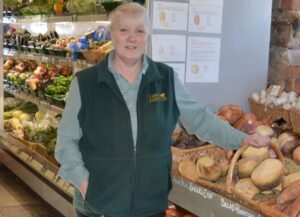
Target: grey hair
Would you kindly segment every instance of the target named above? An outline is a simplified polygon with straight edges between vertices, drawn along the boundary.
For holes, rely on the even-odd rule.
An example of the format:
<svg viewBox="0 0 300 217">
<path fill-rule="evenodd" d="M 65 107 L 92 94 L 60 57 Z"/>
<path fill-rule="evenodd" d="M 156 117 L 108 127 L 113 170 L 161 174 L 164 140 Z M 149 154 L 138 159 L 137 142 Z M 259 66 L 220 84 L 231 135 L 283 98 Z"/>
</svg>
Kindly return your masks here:
<svg viewBox="0 0 300 217">
<path fill-rule="evenodd" d="M 109 17 L 110 25 L 109 27 L 112 31 L 117 24 L 120 19 L 125 16 L 136 16 L 136 15 L 140 16 L 141 20 L 142 20 L 145 27 L 146 33 L 149 35 L 151 31 L 151 24 L 149 16 L 147 11 L 143 6 L 139 4 L 134 2 L 129 2 L 131 3 L 124 3 L 120 5 L 115 9 L 111 12 L 110 16 Z"/>
</svg>

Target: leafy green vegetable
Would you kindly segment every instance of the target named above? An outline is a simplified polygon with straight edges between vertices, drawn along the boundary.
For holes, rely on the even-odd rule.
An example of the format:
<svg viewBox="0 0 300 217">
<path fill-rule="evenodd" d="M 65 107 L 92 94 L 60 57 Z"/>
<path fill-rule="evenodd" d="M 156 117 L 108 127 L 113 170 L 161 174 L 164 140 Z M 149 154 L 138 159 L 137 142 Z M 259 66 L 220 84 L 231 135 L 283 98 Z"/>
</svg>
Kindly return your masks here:
<svg viewBox="0 0 300 217">
<path fill-rule="evenodd" d="M 32 114 L 33 114 L 38 111 L 38 109 L 36 105 L 35 104 L 28 101 L 25 101 L 18 106 L 11 110 L 10 111 L 4 112 L 4 120 L 9 119 L 13 117 L 13 112 L 19 110 L 25 113 Z"/>
</svg>

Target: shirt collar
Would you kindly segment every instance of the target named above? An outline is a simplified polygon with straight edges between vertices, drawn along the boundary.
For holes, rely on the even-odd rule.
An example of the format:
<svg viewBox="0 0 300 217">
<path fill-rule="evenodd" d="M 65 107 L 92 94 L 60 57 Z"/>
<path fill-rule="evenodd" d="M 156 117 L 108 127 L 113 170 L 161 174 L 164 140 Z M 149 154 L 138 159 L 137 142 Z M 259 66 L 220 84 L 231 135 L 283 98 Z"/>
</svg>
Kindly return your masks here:
<svg viewBox="0 0 300 217">
<path fill-rule="evenodd" d="M 113 73 L 113 74 L 117 72 L 113 70 L 112 65 L 112 61 L 115 54 L 115 51 L 114 50 L 112 51 L 108 54 L 108 68 L 109 72 Z M 143 60 L 142 65 L 140 73 L 143 75 L 145 75 L 148 68 L 148 62 L 146 54 L 142 54 L 144 55 L 142 56 Z"/>
</svg>

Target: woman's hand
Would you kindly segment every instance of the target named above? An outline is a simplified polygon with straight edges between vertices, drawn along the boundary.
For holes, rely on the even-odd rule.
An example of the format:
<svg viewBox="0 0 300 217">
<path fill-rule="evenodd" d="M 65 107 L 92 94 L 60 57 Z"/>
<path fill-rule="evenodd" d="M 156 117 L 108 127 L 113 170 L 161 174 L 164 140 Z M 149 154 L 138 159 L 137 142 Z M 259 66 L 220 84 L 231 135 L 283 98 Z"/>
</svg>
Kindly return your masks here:
<svg viewBox="0 0 300 217">
<path fill-rule="evenodd" d="M 253 134 L 248 135 L 244 138 L 243 143 L 245 144 L 249 144 L 255 147 L 259 148 L 265 146 L 267 146 L 270 142 L 271 138 L 268 136 L 263 136 L 257 133 L 255 133 Z"/>
<path fill-rule="evenodd" d="M 82 182 L 80 186 L 79 190 L 81 194 L 83 199 L 85 199 L 88 186 L 88 180 L 86 180 Z"/>
</svg>

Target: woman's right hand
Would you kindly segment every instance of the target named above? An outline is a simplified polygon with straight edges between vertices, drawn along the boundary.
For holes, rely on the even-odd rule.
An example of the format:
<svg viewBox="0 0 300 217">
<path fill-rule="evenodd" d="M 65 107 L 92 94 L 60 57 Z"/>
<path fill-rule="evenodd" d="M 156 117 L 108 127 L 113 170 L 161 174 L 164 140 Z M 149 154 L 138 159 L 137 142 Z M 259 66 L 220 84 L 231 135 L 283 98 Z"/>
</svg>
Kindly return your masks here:
<svg viewBox="0 0 300 217">
<path fill-rule="evenodd" d="M 83 181 L 80 185 L 80 186 L 79 190 L 81 194 L 83 199 L 85 199 L 88 186 L 88 180 Z"/>
</svg>

